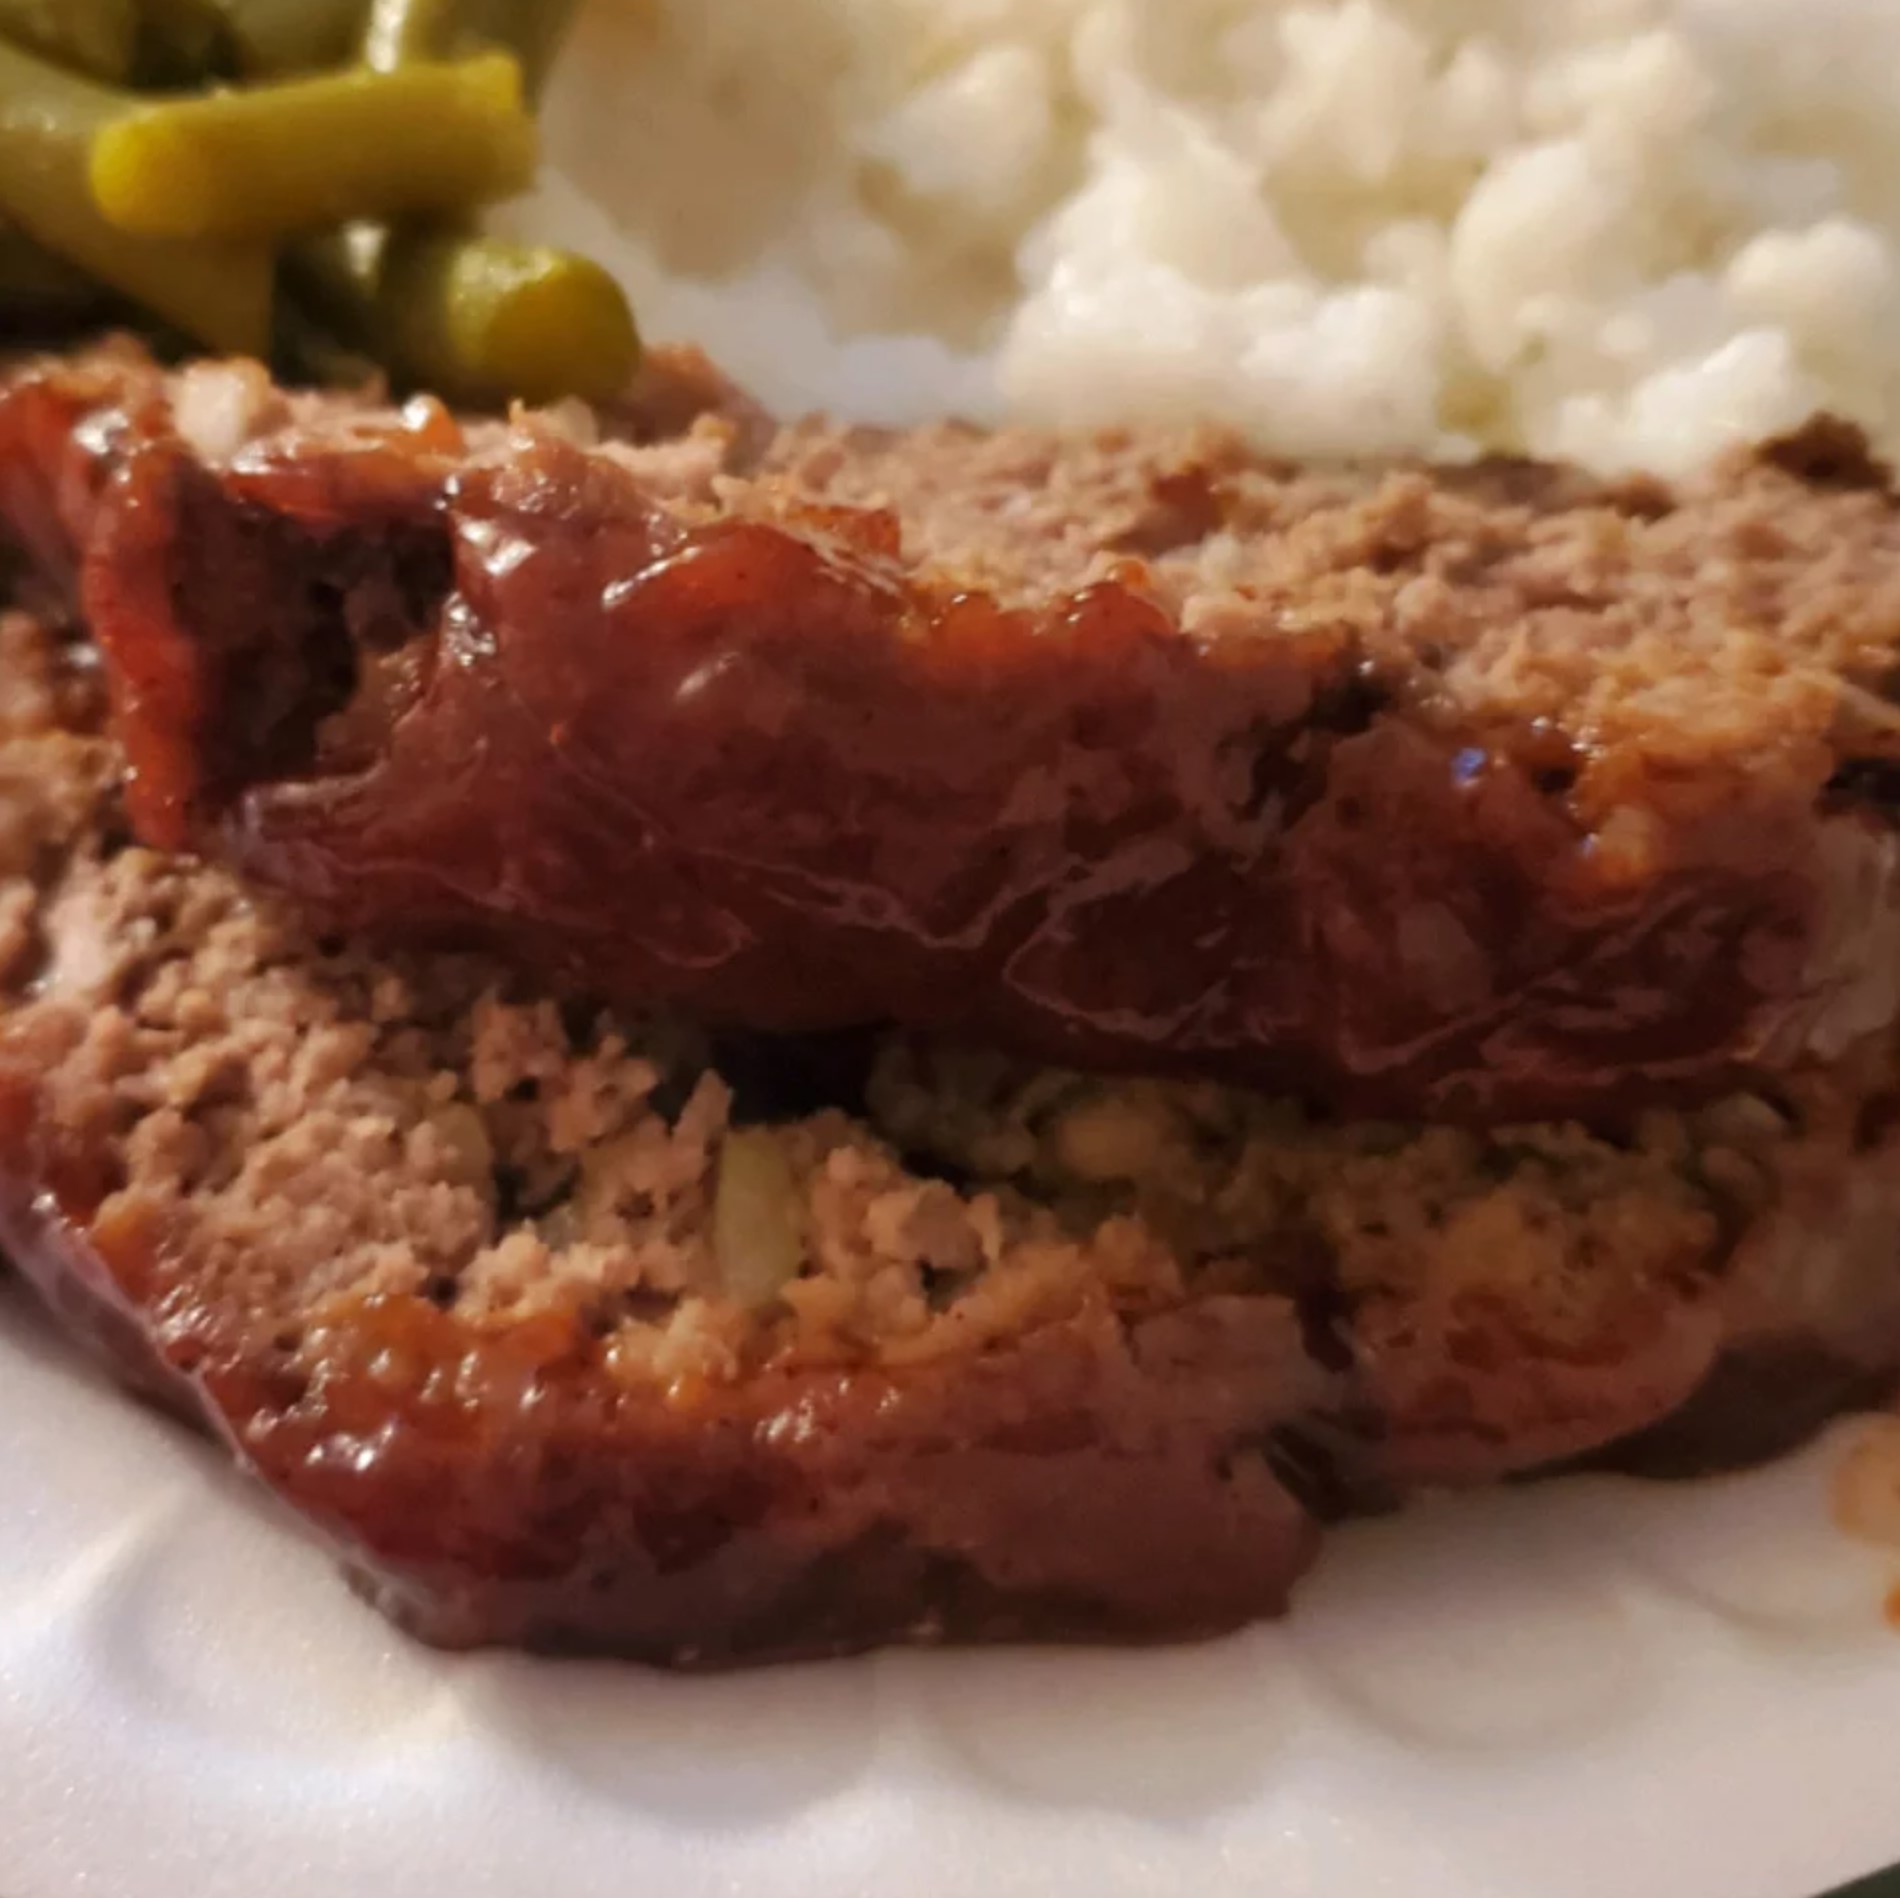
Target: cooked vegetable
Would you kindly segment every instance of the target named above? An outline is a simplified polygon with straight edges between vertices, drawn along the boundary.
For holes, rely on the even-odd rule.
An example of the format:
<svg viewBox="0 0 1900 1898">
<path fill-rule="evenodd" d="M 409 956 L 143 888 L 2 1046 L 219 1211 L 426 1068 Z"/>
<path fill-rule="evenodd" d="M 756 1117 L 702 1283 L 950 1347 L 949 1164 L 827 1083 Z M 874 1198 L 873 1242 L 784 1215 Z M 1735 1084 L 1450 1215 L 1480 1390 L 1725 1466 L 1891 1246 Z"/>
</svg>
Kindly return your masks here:
<svg viewBox="0 0 1900 1898">
<path fill-rule="evenodd" d="M 173 238 L 273 238 L 338 224 L 350 218 L 453 214 L 525 188 L 533 179 L 537 156 L 535 125 L 523 106 L 519 65 L 510 55 L 490 54 L 459 62 L 416 64 L 388 74 L 360 69 L 146 105 L 102 127 L 93 146 L 90 185 L 104 215 L 128 234 Z"/>
<path fill-rule="evenodd" d="M 611 396 L 636 366 L 640 340 L 624 295 L 607 272 L 581 256 L 471 234 L 469 213 L 532 183 L 538 139 L 523 97 L 542 81 L 574 9 L 574 0 L 0 0 L 0 325 L 76 325 L 116 299 L 145 309 L 162 329 L 213 349 L 262 355 L 321 379 L 353 379 L 376 365 L 463 403 Z M 181 88 L 185 96 L 155 98 L 102 81 Z M 273 302 L 280 261 L 298 301 Z"/>
<path fill-rule="evenodd" d="M 273 258 L 263 246 L 226 242 L 162 242 L 125 233 L 103 217 L 89 190 L 89 157 L 95 137 L 139 108 L 138 101 L 0 42 L 0 211 L 41 247 L 122 294 L 202 344 L 226 351 L 259 354 L 269 346 Z"/>
<path fill-rule="evenodd" d="M 138 24 L 136 0 L 0 0 L 0 35 L 56 62 L 98 78 L 122 82 L 130 76 L 137 46 Z"/>
<path fill-rule="evenodd" d="M 529 96 L 537 96 L 574 13 L 576 0 L 372 0 L 363 53 L 370 66 L 386 71 L 417 60 L 451 58 L 497 46 L 513 52 L 520 59 Z"/>
<path fill-rule="evenodd" d="M 719 1157 L 713 1209 L 713 1247 L 725 1292 L 749 1307 L 769 1304 L 801 1270 L 804 1260 L 803 1208 L 791 1162 L 778 1140 L 765 1130 L 749 1129 L 727 1133 Z"/>
<path fill-rule="evenodd" d="M 391 367 L 399 377 L 464 402 L 492 402 L 514 396 L 533 403 L 569 396 L 601 400 L 623 390 L 637 362 L 640 342 L 626 299 L 614 279 L 595 262 L 569 253 L 470 234 L 397 232 L 359 229 L 298 248 L 293 261 L 294 275 L 314 306 L 344 338 Z"/>
<path fill-rule="evenodd" d="M 405 377 L 467 401 L 491 401 L 508 392 L 532 402 L 574 396 L 600 401 L 622 390 L 639 360 L 639 336 L 624 294 L 609 274 L 588 259 L 557 250 L 457 234 L 357 230 L 302 259 L 318 280 L 317 297 L 344 333 L 381 355 Z M 537 92 L 574 12 L 573 0 L 372 0 L 363 54 L 371 68 L 389 72 L 499 44 L 518 56 L 531 97 Z"/>
</svg>

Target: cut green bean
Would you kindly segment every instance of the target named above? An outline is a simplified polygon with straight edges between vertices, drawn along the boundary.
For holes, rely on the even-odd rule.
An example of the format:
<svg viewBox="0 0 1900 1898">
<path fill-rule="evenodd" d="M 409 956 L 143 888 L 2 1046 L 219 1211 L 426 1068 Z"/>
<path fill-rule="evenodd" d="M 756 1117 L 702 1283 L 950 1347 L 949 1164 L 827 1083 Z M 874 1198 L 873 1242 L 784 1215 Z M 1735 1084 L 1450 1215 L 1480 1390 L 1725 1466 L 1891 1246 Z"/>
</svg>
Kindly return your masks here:
<svg viewBox="0 0 1900 1898">
<path fill-rule="evenodd" d="M 403 381 L 466 403 L 612 397 L 637 366 L 639 339 L 624 293 L 604 269 L 574 254 L 469 234 L 474 209 L 531 185 L 538 143 L 524 99 L 542 83 L 576 0 L 0 0 L 0 323 L 74 325 L 124 302 L 144 309 L 155 331 L 217 350 L 264 354 L 275 332 L 281 361 L 322 377 L 360 379 L 372 360 Z M 282 251 L 298 299 L 273 323 L 276 252 Z M 116 86 L 176 88 L 192 96 L 152 98 Z"/>
<path fill-rule="evenodd" d="M 69 68 L 102 79 L 121 83 L 130 77 L 136 51 L 139 25 L 136 0 L 0 0 L 0 36 Z"/>
<path fill-rule="evenodd" d="M 276 238 L 337 225 L 351 219 L 455 214 L 526 188 L 532 181 L 538 154 L 535 125 L 523 106 L 519 67 L 511 55 L 491 54 L 460 62 L 419 64 L 386 75 L 362 69 L 148 105 L 103 127 L 93 145 L 92 193 L 109 221 L 129 234 L 169 238 Z"/>
<path fill-rule="evenodd" d="M 622 392 L 638 363 L 640 340 L 625 295 L 610 274 L 592 261 L 563 251 L 456 233 L 393 233 L 361 228 L 297 247 L 293 260 L 294 276 L 313 304 L 346 340 L 387 364 L 404 382 L 433 390 L 454 401 L 481 404 L 514 398 L 540 404 L 571 396 L 598 401 Z"/>
<path fill-rule="evenodd" d="M 219 242 L 160 242 L 126 234 L 103 217 L 89 189 L 90 155 L 98 135 L 140 107 L 132 97 L 91 82 L 0 41 L 0 211 L 41 247 L 212 349 L 259 354 L 268 346 L 273 276 L 272 255 L 262 246 Z"/>
<path fill-rule="evenodd" d="M 521 63 L 528 96 L 537 98 L 576 9 L 576 0 L 372 0 L 363 44 L 365 61 L 375 69 L 389 71 L 418 60 L 463 57 L 490 47 L 513 52 Z"/>
<path fill-rule="evenodd" d="M 334 322 L 410 382 L 433 388 L 458 401 L 605 399 L 623 391 L 638 362 L 641 342 L 624 293 L 607 272 L 585 259 L 562 251 L 461 234 L 361 227 L 295 254 L 306 285 Z M 530 97 L 537 96 L 576 8 L 573 0 L 371 0 L 362 54 L 371 69 L 396 73 L 419 61 L 467 55 L 498 45 L 518 57 Z"/>
</svg>

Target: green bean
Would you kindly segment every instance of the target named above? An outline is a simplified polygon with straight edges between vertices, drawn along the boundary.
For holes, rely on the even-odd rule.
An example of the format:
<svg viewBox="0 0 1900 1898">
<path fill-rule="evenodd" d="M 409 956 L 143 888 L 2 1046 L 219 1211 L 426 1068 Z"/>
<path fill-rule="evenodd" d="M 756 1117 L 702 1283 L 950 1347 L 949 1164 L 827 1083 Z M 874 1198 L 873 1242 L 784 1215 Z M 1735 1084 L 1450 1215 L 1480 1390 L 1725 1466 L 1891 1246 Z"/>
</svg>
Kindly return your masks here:
<svg viewBox="0 0 1900 1898">
<path fill-rule="evenodd" d="M 372 0 L 364 43 L 364 60 L 375 69 L 388 71 L 417 60 L 463 56 L 493 46 L 513 52 L 521 60 L 528 97 L 537 98 L 575 11 L 577 0 Z"/>
<path fill-rule="evenodd" d="M 172 238 L 270 238 L 337 225 L 349 219 L 454 213 L 525 188 L 533 179 L 538 153 L 535 127 L 522 102 L 519 66 L 509 54 L 490 54 L 460 62 L 419 64 L 388 74 L 354 70 L 151 104 L 104 126 L 93 144 L 91 189 L 104 216 L 128 234 Z"/>
<path fill-rule="evenodd" d="M 138 26 L 136 0 L 0 0 L 0 35 L 58 63 L 97 78 L 123 83 L 130 75 L 136 50 Z"/>
<path fill-rule="evenodd" d="M 479 235 L 358 229 L 298 246 L 291 261 L 297 285 L 344 338 L 391 367 L 401 380 L 473 405 L 515 398 L 539 404 L 570 396 L 599 401 L 623 391 L 639 359 L 639 337 L 624 295 L 609 273 L 588 259 L 545 247 L 525 246 Z"/>
<path fill-rule="evenodd" d="M 625 295 L 607 272 L 586 259 L 561 251 L 450 232 L 388 231 L 366 227 L 298 251 L 294 261 L 311 293 L 346 333 L 392 365 L 403 379 L 436 389 L 454 400 L 484 404 L 513 397 L 541 403 L 572 395 L 599 401 L 623 391 L 639 359 L 640 339 Z M 537 96 L 574 11 L 576 0 L 372 0 L 362 52 L 369 67 L 386 72 L 499 45 L 519 57 L 530 96 Z"/>
<path fill-rule="evenodd" d="M 262 247 L 230 243 L 157 242 L 125 234 L 102 217 L 89 189 L 89 157 L 96 138 L 139 106 L 131 96 L 100 86 L 5 43 L 0 43 L 0 211 L 44 249 L 162 318 L 200 343 L 221 350 L 260 354 L 268 345 L 273 271 L 271 254 Z"/>
</svg>

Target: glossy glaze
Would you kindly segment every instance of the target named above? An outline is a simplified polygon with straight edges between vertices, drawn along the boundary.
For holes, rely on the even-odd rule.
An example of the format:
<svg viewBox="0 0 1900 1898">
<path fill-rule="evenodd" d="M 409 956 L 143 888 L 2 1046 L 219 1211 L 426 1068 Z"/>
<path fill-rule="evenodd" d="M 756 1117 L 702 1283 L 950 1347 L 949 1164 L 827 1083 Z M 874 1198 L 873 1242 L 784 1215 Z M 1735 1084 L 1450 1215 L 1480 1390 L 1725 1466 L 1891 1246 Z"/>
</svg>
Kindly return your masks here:
<svg viewBox="0 0 1900 1898">
<path fill-rule="evenodd" d="M 1447 1465 L 1420 1419 L 1379 1415 L 1366 1387 L 1311 1363 L 1284 1299 L 1205 1295 L 1170 1311 L 1115 1310 L 1102 1298 L 991 1350 L 888 1370 L 766 1366 L 736 1385 L 623 1383 L 597 1337 L 569 1313 L 481 1324 L 405 1294 L 338 1299 L 300 1326 L 254 1311 L 164 1226 L 100 1195 L 109 1165 L 95 1129 L 62 1128 L 40 1097 L 40 1052 L 16 1026 L 0 1031 L 0 1241 L 66 1325 L 138 1389 L 209 1430 L 337 1549 L 365 1594 L 429 1641 L 615 1652 L 678 1666 L 840 1652 L 891 1641 L 1183 1638 L 1282 1611 L 1319 1538 L 1315 1518 L 1388 1507 L 1419 1480 L 1475 1482 L 1531 1472 L 1553 1447 L 1534 1433 L 1496 1434 Z M 1733 1339 L 1684 1440 L 1667 1424 L 1612 1447 L 1600 1460 L 1638 1469 L 1722 1468 L 1795 1438 L 1893 1372 L 1851 1368 L 1811 1346 L 1757 1348 Z M 1641 1367 L 1603 1364 L 1598 1396 L 1627 1404 Z M 1505 1366 L 1447 1371 L 1476 1403 Z"/>
<path fill-rule="evenodd" d="M 139 1390 L 209 1429 L 334 1546 L 377 1605 L 429 1641 L 615 1652 L 674 1666 L 835 1653 L 902 1639 L 1185 1638 L 1279 1612 L 1316 1548 L 1317 1527 L 1269 1469 L 1264 1445 L 1294 1411 L 1323 1399 L 1327 1383 L 1301 1363 L 1290 1311 L 1275 1297 L 1211 1299 L 1189 1313 L 1115 1314 L 1101 1301 L 991 1353 L 886 1371 L 769 1369 L 737 1385 L 639 1386 L 618 1381 L 598 1340 L 569 1314 L 482 1326 L 405 1295 L 343 1301 L 292 1337 L 225 1296 L 156 1226 L 96 1205 L 91 1151 L 38 1116 L 31 1050 L 0 1036 L 0 1240 L 65 1324 Z"/>
<path fill-rule="evenodd" d="M 1309 1086 L 1357 1110 L 1544 1114 L 1721 1078 L 1803 992 L 1814 881 L 1769 832 L 1751 863 L 1725 841 L 1628 889 L 1601 873 L 1590 837 L 1510 747 L 1450 746 L 1326 639 L 1196 644 L 1138 593 L 1107 583 L 1032 613 L 909 587 L 871 516 L 802 527 L 728 520 L 688 532 L 613 466 L 548 441 L 498 467 L 391 469 L 389 447 L 257 454 L 217 479 L 163 447 L 146 451 L 92 554 L 89 601 L 142 781 L 137 812 L 154 838 L 212 844 L 350 926 L 498 945 L 548 980 L 775 1031 L 894 1020 L 1091 1066 L 1202 1066 L 1265 1084 Z M 433 531 L 445 587 L 403 633 L 408 697 L 326 726 L 312 635 L 293 645 L 308 574 L 427 568 Z M 242 642 L 260 625 L 292 656 L 293 686 L 261 689 Z"/>
<path fill-rule="evenodd" d="M 1319 1094 L 1350 1112 L 1593 1117 L 1726 1084 L 1757 1059 L 1795 1059 L 1837 976 L 1815 958 L 1826 885 L 1810 806 L 1747 805 L 1674 817 L 1658 806 L 1641 861 L 1606 849 L 1571 804 L 1577 756 L 1548 731 L 1452 729 L 1411 680 L 1378 673 L 1341 634 L 1186 637 L 1130 575 L 1018 611 L 920 582 L 887 515 L 837 510 L 694 523 L 617 463 L 547 436 L 470 458 L 438 410 L 397 422 L 274 434 L 210 469 L 145 421 L 110 431 L 114 484 L 86 528 L 86 608 L 110 669 L 138 824 L 153 842 L 214 850 L 349 927 L 501 948 L 547 983 L 775 1032 L 897 1022 L 1086 1066 L 1195 1069 Z M 0 412 L 0 465 L 29 466 L 48 451 Z"/>
</svg>

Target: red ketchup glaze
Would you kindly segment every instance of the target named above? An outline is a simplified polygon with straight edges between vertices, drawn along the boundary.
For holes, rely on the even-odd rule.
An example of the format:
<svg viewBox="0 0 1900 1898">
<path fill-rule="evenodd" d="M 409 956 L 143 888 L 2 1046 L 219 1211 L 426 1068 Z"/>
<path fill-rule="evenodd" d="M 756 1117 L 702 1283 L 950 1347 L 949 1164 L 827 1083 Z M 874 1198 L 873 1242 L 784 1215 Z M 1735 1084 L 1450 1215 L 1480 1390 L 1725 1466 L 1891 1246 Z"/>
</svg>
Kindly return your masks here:
<svg viewBox="0 0 1900 1898">
<path fill-rule="evenodd" d="M 0 529 L 36 572 L 59 591 L 70 593 L 75 589 L 84 549 L 122 448 L 163 426 L 162 385 L 154 375 L 124 375 L 104 360 L 95 368 L 76 368 L 54 377 L 21 376 L 0 391 Z"/>
<path fill-rule="evenodd" d="M 1562 792 L 1540 777 L 1552 740 L 1533 731 L 1451 739 L 1333 632 L 1196 641 L 1134 587 L 1110 582 L 1024 611 L 919 585 L 886 515 L 839 511 L 688 526 L 613 460 L 549 439 L 496 458 L 457 457 L 435 427 L 276 435 L 209 470 L 161 436 L 129 456 L 90 536 L 85 603 L 112 680 L 135 821 L 152 842 L 214 850 L 348 927 L 500 948 L 548 982 L 773 1032 L 895 1022 L 1087 1066 L 1193 1070 L 1318 1092 L 1351 1112 L 1501 1116 L 1595 1113 L 1718 1085 L 1817 1004 L 1808 972 L 1821 893 L 1809 811 L 1737 811 L 1671 837 L 1655 872 L 1620 882 Z"/>
<path fill-rule="evenodd" d="M 475 1322 L 403 1293 L 339 1298 L 288 1347 L 270 1317 L 248 1309 L 177 1254 L 150 1202 L 102 1201 L 98 1129 L 73 1130 L 40 1111 L 35 1050 L 0 1032 L 0 1241 L 63 1323 L 134 1388 L 209 1432 L 335 1546 L 362 1592 L 425 1640 L 617 1653 L 674 1666 L 834 1654 L 904 1639 L 1187 1638 L 1279 1612 L 1317 1547 L 1317 1525 L 1268 1470 L 1261 1441 L 1327 1387 L 1303 1368 L 1282 1302 L 1216 1298 L 1192 1317 L 1116 1313 L 1102 1298 L 1000 1350 L 900 1370 L 768 1367 L 731 1386 L 684 1378 L 663 1389 L 615 1376 L 602 1341 L 570 1311 Z M 1178 1364 L 1184 1324 L 1199 1355 Z M 1153 1538 L 1129 1539 L 1129 1520 L 1149 1524 Z"/>
</svg>

